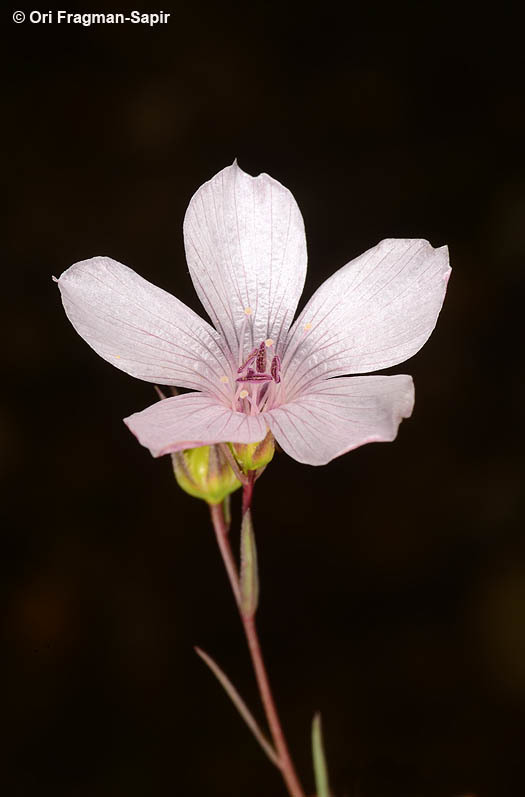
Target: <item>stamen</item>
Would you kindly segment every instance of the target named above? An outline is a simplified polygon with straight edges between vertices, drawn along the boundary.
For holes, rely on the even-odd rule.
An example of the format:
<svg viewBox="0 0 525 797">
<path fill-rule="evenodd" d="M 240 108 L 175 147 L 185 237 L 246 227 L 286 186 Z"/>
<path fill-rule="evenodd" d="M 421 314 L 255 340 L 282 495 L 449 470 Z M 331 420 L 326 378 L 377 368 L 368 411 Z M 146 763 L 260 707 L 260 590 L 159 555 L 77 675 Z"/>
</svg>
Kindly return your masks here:
<svg viewBox="0 0 525 797">
<path fill-rule="evenodd" d="M 260 347 L 256 347 L 250 354 L 246 360 L 238 369 L 238 373 L 240 373 L 246 368 L 253 363 L 258 353 Z"/>
<path fill-rule="evenodd" d="M 259 403 L 259 412 L 261 412 L 272 409 L 273 400 L 277 388 L 274 381 L 273 381 L 267 385 L 263 385 L 263 391 L 265 388 L 265 392 L 261 395 Z"/>
<path fill-rule="evenodd" d="M 238 401 L 240 397 L 240 393 L 243 391 L 242 386 L 243 385 L 238 385 L 235 394 L 232 398 L 232 409 L 234 412 L 239 411 L 237 405 Z"/>
<path fill-rule="evenodd" d="M 244 376 L 237 377 L 236 382 L 243 383 L 257 384 L 272 381 L 272 377 L 269 375 L 264 373 L 262 374 L 254 372 L 252 369 L 249 369 L 247 374 Z"/>
<path fill-rule="evenodd" d="M 246 360 L 242 363 L 242 354 L 244 330 L 246 324 L 251 322 L 251 319 L 244 319 L 241 329 L 241 341 L 239 353 L 239 365 L 235 381 L 238 385 L 231 405 L 234 410 L 255 415 L 274 406 L 277 396 L 281 396 L 283 385 L 281 379 L 281 358 L 274 354 L 269 367 L 267 350 L 275 345 L 275 341 L 271 338 L 267 338 L 251 351 Z M 251 308 L 246 308 L 245 312 L 249 317 Z M 267 374 L 266 368 L 270 368 Z"/>
<path fill-rule="evenodd" d="M 258 394 L 259 386 L 255 384 L 252 389 L 252 395 L 250 399 L 251 408 L 250 411 L 250 415 L 254 415 L 258 413 L 258 407 L 257 403 L 258 399 Z"/>
<path fill-rule="evenodd" d="M 245 318 L 243 319 L 239 333 L 239 345 L 238 366 L 241 367 L 244 345 L 246 327 L 252 323 L 251 317 L 253 313 L 252 309 L 248 307 L 244 309 Z M 253 339 L 252 344 L 253 346 Z"/>
<path fill-rule="evenodd" d="M 265 342 L 262 342 L 258 349 L 256 361 L 256 368 L 257 372 L 261 374 L 265 372 L 266 368 L 266 347 Z"/>
<path fill-rule="evenodd" d="M 279 356 L 275 355 L 272 360 L 271 365 L 270 371 L 271 375 L 276 384 L 280 383 L 281 379 L 280 377 L 281 361 Z"/>
</svg>

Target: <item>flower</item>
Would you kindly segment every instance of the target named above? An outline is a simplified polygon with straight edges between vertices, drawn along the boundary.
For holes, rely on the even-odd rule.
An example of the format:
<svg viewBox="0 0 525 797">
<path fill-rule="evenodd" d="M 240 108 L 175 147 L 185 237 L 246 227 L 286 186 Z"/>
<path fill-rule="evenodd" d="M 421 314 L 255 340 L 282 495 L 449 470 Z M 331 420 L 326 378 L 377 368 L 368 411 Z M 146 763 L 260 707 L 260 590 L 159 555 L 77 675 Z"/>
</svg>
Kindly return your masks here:
<svg viewBox="0 0 525 797">
<path fill-rule="evenodd" d="M 267 174 L 251 177 L 233 163 L 199 188 L 191 200 L 184 221 L 184 239 L 190 274 L 198 295 L 214 327 L 166 291 L 150 284 L 129 268 L 107 257 L 96 257 L 72 265 L 57 280 L 66 314 L 78 333 L 100 356 L 129 374 L 145 381 L 188 388 L 194 391 L 162 400 L 124 420 L 128 427 L 155 457 L 184 449 L 223 442 L 246 444 L 261 442 L 270 430 L 283 450 L 298 461 L 319 466 L 365 443 L 394 440 L 401 420 L 410 416 L 415 398 L 411 376 L 362 375 L 401 363 L 419 350 L 431 334 L 442 305 L 450 272 L 447 247 L 433 248 L 426 240 L 386 239 L 335 272 L 319 288 L 292 324 L 306 275 L 306 244 L 302 216 L 291 192 Z"/>
</svg>

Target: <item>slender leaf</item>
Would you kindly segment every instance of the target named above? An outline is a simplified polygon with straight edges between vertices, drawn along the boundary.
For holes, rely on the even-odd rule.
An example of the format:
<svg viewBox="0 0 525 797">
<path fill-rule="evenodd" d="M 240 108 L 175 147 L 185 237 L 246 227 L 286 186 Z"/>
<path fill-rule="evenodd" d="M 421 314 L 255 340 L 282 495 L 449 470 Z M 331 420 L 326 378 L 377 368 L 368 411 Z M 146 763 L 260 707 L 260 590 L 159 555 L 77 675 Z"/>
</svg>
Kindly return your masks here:
<svg viewBox="0 0 525 797">
<path fill-rule="evenodd" d="M 154 385 L 154 388 L 159 398 L 159 400 L 164 400 L 167 398 L 163 391 L 162 392 L 161 388 L 156 385 Z"/>
<path fill-rule="evenodd" d="M 272 746 L 259 727 L 255 719 L 231 682 L 226 675 L 212 658 L 200 648 L 194 647 L 195 651 L 211 670 L 230 698 L 258 742 L 270 760 L 276 767 L 280 769 L 280 764 L 278 756 Z"/>
<path fill-rule="evenodd" d="M 320 713 L 317 713 L 314 717 L 312 725 L 312 746 L 314 770 L 316 786 L 317 797 L 331 797 L 323 743 L 321 721 Z"/>
<path fill-rule="evenodd" d="M 241 531 L 241 562 L 240 579 L 241 601 L 241 611 L 245 617 L 253 617 L 257 609 L 259 597 L 259 586 L 257 556 L 253 527 L 250 510 L 247 510 L 243 517 Z"/>
</svg>

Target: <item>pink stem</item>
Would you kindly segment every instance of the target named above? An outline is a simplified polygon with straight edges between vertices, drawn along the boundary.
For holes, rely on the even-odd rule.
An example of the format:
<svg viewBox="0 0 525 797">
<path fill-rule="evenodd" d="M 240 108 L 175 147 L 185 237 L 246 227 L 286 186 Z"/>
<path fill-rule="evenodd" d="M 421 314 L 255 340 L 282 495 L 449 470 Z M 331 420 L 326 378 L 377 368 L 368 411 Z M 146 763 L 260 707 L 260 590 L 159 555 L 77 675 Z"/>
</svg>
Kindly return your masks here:
<svg viewBox="0 0 525 797">
<path fill-rule="evenodd" d="M 277 753 L 279 758 L 279 767 L 288 790 L 290 797 L 305 797 L 304 792 L 296 774 L 276 708 L 264 662 L 256 628 L 254 617 L 246 617 L 240 612 L 261 699 Z M 219 547 L 237 604 L 240 610 L 240 587 L 238 571 L 229 540 L 221 505 L 210 505 L 211 516 Z M 253 491 L 254 478 L 251 471 L 249 483 L 244 486 L 243 497 L 243 512 L 250 508 Z"/>
<path fill-rule="evenodd" d="M 242 511 L 243 517 L 246 512 L 251 507 L 251 503 L 253 495 L 253 491 L 255 480 L 255 471 L 249 471 L 247 481 L 243 485 Z"/>
<path fill-rule="evenodd" d="M 230 546 L 222 505 L 218 503 L 214 505 L 210 504 L 210 513 L 220 551 L 234 595 L 237 605 L 240 606 L 240 586 L 237 568 Z"/>
</svg>

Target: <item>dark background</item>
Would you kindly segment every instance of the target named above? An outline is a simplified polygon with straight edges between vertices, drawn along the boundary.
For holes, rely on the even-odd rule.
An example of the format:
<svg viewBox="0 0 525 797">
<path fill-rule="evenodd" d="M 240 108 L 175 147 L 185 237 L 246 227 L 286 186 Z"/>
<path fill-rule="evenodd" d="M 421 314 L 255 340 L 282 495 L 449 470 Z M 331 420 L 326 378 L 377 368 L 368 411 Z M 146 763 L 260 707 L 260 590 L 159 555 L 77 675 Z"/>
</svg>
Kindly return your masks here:
<svg viewBox="0 0 525 797">
<path fill-rule="evenodd" d="M 76 261 L 101 253 L 118 259 L 200 311 L 185 264 L 181 224 L 191 193 L 236 156 L 246 172 L 266 171 L 292 189 L 305 218 L 310 263 L 305 298 L 339 266 L 385 237 L 422 237 L 450 247 L 453 273 L 438 327 L 420 354 L 392 371 L 414 375 L 417 406 L 393 445 L 368 445 L 321 468 L 304 467 L 280 454 L 258 484 L 255 513 L 262 583 L 259 626 L 276 694 L 296 761 L 309 793 L 314 791 L 308 731 L 314 710 L 321 709 L 334 792 L 341 797 L 515 797 L 525 789 L 525 555 L 520 428 L 522 399 L 525 172 L 523 79 L 520 28 L 501 3 L 486 17 L 434 3 L 300 7 L 261 4 L 162 4 L 172 17 L 164 27 L 13 24 L 8 8 L 3 13 L 10 54 L 9 80 L 3 95 L 8 214 L 2 346 L 8 378 L 0 398 L 5 480 L 1 596 L 4 638 L 2 715 L 5 795 L 284 796 L 283 785 L 192 648 L 196 643 L 214 655 L 261 716 L 241 631 L 203 505 L 176 488 L 167 458 L 153 461 L 120 420 L 154 401 L 153 386 L 132 379 L 97 357 L 69 326 L 51 278 Z"/>
</svg>

